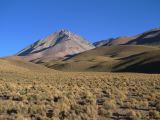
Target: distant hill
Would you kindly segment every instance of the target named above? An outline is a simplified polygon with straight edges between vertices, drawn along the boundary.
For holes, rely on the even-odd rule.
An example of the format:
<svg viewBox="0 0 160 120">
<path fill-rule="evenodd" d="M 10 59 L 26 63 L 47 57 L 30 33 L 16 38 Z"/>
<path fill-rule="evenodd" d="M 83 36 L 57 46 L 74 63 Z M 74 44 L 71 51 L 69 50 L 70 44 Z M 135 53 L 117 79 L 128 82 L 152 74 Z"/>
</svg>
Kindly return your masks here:
<svg viewBox="0 0 160 120">
<path fill-rule="evenodd" d="M 137 35 L 133 36 L 126 36 L 115 38 L 108 40 L 99 41 L 94 43 L 95 46 L 98 47 L 102 46 L 106 45 L 104 46 L 119 45 L 160 45 L 160 28 L 155 28 L 157 29 L 153 29 Z"/>
<path fill-rule="evenodd" d="M 123 36 L 124 37 L 119 37 L 112 40 L 105 44 L 106 46 L 117 45 L 122 45 L 128 43 L 128 42 L 133 40 L 137 38 L 135 37 Z"/>
<path fill-rule="evenodd" d="M 78 35 L 75 34 L 69 31 L 63 29 L 43 39 L 38 41 L 18 52 L 17 56 L 21 56 L 21 58 L 25 59 L 25 60 L 34 62 L 38 61 L 42 61 L 46 62 L 46 61 L 62 59 L 63 58 L 67 58 L 71 56 L 94 48 L 94 46 L 89 43 L 84 39 Z"/>
<path fill-rule="evenodd" d="M 122 45 L 128 43 L 130 41 L 135 39 L 137 37 L 122 36 L 124 37 L 112 38 L 104 40 L 98 41 L 92 44 L 96 47 L 105 46 L 118 45 Z"/>
<path fill-rule="evenodd" d="M 96 47 L 99 47 L 104 45 L 113 40 L 113 38 L 110 38 L 110 39 L 98 41 L 99 42 L 95 42 L 92 44 Z"/>
<path fill-rule="evenodd" d="M 142 59 L 146 60 L 147 64 L 149 64 L 156 61 L 152 61 L 152 56 L 148 56 L 146 55 L 140 56 L 140 55 L 146 53 L 144 52 L 156 51 L 160 50 L 160 48 L 156 47 L 148 46 L 144 46 L 138 45 L 140 46 L 134 45 L 122 45 L 118 46 L 110 46 L 106 47 L 106 46 L 99 47 L 95 49 L 84 52 L 75 56 L 70 59 L 65 60 L 61 61 L 52 61 L 43 64 L 47 66 L 47 67 L 59 70 L 66 71 L 97 71 L 101 72 L 108 71 L 116 72 L 117 71 L 124 71 L 141 72 L 145 72 L 145 71 L 134 69 L 129 70 L 127 69 L 131 66 L 137 61 L 137 63 Z M 153 67 L 151 67 L 149 72 L 150 72 L 154 71 L 155 67 L 157 68 L 160 69 L 158 66 L 155 66 Z M 132 59 L 135 58 L 132 56 L 136 56 L 139 55 L 136 60 Z M 154 56 L 159 56 L 159 54 L 157 51 Z M 127 64 L 128 61 L 130 61 L 130 64 Z M 160 62 L 160 57 L 156 60 L 159 60 Z M 150 57 L 150 62 L 149 60 Z"/>
<path fill-rule="evenodd" d="M 131 45 L 160 45 L 160 28 L 156 28 L 158 29 L 153 29 L 149 31 L 143 33 L 139 35 L 136 39 L 129 41 L 125 44 L 129 45 L 133 44 Z"/>
</svg>

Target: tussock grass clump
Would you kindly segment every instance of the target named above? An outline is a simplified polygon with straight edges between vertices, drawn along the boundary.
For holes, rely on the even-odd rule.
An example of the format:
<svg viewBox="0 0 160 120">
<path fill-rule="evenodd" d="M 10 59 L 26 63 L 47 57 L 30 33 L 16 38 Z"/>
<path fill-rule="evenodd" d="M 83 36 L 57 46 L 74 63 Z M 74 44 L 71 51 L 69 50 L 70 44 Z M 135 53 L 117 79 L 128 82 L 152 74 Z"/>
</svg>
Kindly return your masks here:
<svg viewBox="0 0 160 120">
<path fill-rule="evenodd" d="M 149 115 L 150 119 L 160 119 L 160 113 L 158 111 L 152 110 L 150 112 L 149 110 Z"/>
</svg>

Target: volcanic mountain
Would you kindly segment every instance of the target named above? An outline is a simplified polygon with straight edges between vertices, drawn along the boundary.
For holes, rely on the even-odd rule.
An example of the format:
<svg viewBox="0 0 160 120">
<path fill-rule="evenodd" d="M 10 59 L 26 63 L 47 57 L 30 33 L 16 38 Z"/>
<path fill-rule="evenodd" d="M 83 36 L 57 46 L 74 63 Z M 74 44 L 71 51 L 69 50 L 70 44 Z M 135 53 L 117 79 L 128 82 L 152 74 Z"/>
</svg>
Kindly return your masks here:
<svg viewBox="0 0 160 120">
<path fill-rule="evenodd" d="M 62 30 L 59 31 L 54 33 L 47 37 L 41 40 L 39 40 L 31 45 L 25 48 L 18 53 L 17 56 L 21 56 L 19 57 L 22 58 L 27 61 L 38 62 L 44 62 L 52 60 L 66 59 L 67 58 L 73 56 L 77 54 L 94 48 L 94 46 L 92 45 L 83 38 L 78 35 L 75 34 L 67 30 L 62 29 Z"/>
</svg>

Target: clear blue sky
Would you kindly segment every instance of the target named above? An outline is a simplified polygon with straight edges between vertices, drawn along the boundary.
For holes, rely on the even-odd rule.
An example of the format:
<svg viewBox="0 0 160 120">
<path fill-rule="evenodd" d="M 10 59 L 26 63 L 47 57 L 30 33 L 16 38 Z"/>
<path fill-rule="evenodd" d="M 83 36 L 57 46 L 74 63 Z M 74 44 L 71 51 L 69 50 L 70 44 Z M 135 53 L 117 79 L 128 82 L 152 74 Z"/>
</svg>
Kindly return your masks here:
<svg viewBox="0 0 160 120">
<path fill-rule="evenodd" d="M 79 34 L 90 41 L 90 42 L 94 42 L 98 40 L 106 39 L 111 37 L 115 37 L 127 35 L 134 35 L 142 32 L 156 27 L 160 27 L 160 0 L 0 0 L 0 56 L 4 56 L 11 55 L 16 53 L 23 48 L 39 39 L 44 37 L 62 28 L 65 28 L 71 31 Z"/>
</svg>

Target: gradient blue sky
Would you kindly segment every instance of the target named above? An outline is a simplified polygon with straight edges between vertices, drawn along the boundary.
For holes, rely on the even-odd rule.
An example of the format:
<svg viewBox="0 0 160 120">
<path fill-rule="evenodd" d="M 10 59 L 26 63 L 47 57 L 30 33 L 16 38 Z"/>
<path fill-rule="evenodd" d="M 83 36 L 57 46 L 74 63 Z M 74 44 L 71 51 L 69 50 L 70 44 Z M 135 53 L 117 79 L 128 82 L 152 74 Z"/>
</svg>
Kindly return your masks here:
<svg viewBox="0 0 160 120">
<path fill-rule="evenodd" d="M 134 35 L 156 27 L 160 27 L 160 0 L 0 0 L 0 56 L 4 56 L 11 55 L 16 53 L 23 48 L 39 39 L 44 37 L 62 28 L 64 28 L 81 35 L 82 36 L 91 42 L 109 38 L 127 35 Z"/>
</svg>

